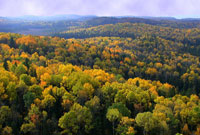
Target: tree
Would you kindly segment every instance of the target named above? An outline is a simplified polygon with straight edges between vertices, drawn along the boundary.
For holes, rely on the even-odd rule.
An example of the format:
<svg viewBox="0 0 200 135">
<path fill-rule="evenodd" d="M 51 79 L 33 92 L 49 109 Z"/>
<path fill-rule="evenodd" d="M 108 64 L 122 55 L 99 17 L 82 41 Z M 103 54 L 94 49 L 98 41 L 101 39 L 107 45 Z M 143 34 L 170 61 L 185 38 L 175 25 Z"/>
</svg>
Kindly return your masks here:
<svg viewBox="0 0 200 135">
<path fill-rule="evenodd" d="M 15 42 L 13 37 L 11 35 L 9 44 L 11 48 L 16 48 Z"/>
<path fill-rule="evenodd" d="M 30 67 L 30 60 L 27 58 L 25 58 L 25 61 L 23 63 L 27 68 L 28 70 Z"/>
<path fill-rule="evenodd" d="M 118 134 L 123 135 L 135 135 L 136 131 L 134 130 L 133 125 L 135 120 L 131 118 L 126 117 L 122 117 L 119 124 L 118 125 L 116 130 Z"/>
<path fill-rule="evenodd" d="M 35 93 L 33 93 L 29 91 L 27 93 L 23 95 L 24 103 L 25 103 L 25 107 L 29 108 L 30 106 L 34 101 L 34 100 L 36 97 Z"/>
<path fill-rule="evenodd" d="M 51 78 L 50 84 L 54 86 L 58 86 L 59 87 L 62 80 L 62 75 L 52 75 Z"/>
<path fill-rule="evenodd" d="M 29 91 L 35 94 L 36 97 L 40 98 L 42 94 L 43 89 L 38 85 L 35 84 L 29 87 Z"/>
<path fill-rule="evenodd" d="M 20 81 L 23 81 L 26 85 L 30 86 L 31 84 L 31 77 L 29 75 L 25 74 L 21 74 L 20 77 Z"/>
<path fill-rule="evenodd" d="M 9 83 L 6 89 L 8 91 L 6 91 L 9 99 L 11 102 L 16 100 L 17 96 L 16 87 L 16 83 L 14 82 L 9 82 Z"/>
<path fill-rule="evenodd" d="M 107 106 L 109 106 L 114 102 L 114 98 L 117 92 L 117 89 L 112 87 L 114 86 L 112 85 L 116 85 L 114 84 L 118 85 L 115 83 L 111 84 L 107 82 L 102 88 L 102 91 L 105 102 Z"/>
<path fill-rule="evenodd" d="M 26 74 L 26 70 L 23 64 L 21 64 L 17 66 L 15 70 L 15 73 L 18 77 L 23 74 Z"/>
<path fill-rule="evenodd" d="M 114 133 L 115 127 L 115 121 L 119 119 L 120 119 L 121 115 L 119 111 L 117 110 L 119 109 L 108 109 L 107 112 L 106 117 L 111 123 L 112 121 L 113 129 L 113 135 L 116 133 Z"/>
<path fill-rule="evenodd" d="M 92 114 L 97 114 L 95 113 L 99 112 L 100 108 L 100 101 L 99 97 L 95 96 L 90 100 L 85 103 L 85 104 L 91 111 L 92 112 L 94 113 Z"/>
<path fill-rule="evenodd" d="M 200 135 L 200 127 L 198 125 L 195 133 L 195 135 Z"/>
<path fill-rule="evenodd" d="M 1 81 L 0 86 L 0 98 L 1 100 L 5 100 L 8 96 L 6 93 L 4 86 L 4 85 Z"/>
<path fill-rule="evenodd" d="M 56 101 L 56 99 L 52 96 L 49 94 L 45 96 L 41 103 L 41 104 L 44 108 L 48 108 L 49 109 L 54 106 L 54 104 Z"/>
<path fill-rule="evenodd" d="M 86 133 L 87 135 L 93 126 L 92 125 L 92 115 L 90 111 L 87 107 L 84 107 L 76 103 L 72 106 L 72 107 L 69 112 L 65 113 L 59 120 L 59 122 L 58 126 L 62 128 L 64 131 L 61 133 L 70 134 L 68 135 L 78 134 L 78 135 Z"/>
<path fill-rule="evenodd" d="M 72 106 L 75 99 L 74 95 L 73 97 L 72 94 L 70 94 L 67 90 L 62 97 L 62 101 L 63 99 L 62 104 L 62 105 L 65 110 L 70 110 L 68 109 Z"/>
<path fill-rule="evenodd" d="M 12 135 L 12 128 L 8 126 L 7 126 L 5 127 L 4 127 L 1 134 L 4 135 Z"/>
<path fill-rule="evenodd" d="M 39 106 L 38 108 L 35 104 L 31 104 L 31 106 L 29 110 L 27 118 L 28 118 L 28 121 L 34 123 L 35 125 L 40 124 L 40 122 L 42 119 L 41 115 L 42 113 L 40 111 Z"/>
<path fill-rule="evenodd" d="M 186 135 L 191 135 L 191 133 L 189 129 L 187 124 L 186 123 L 182 129 L 183 134 Z"/>
<path fill-rule="evenodd" d="M 5 59 L 3 65 L 4 69 L 8 71 L 9 69 L 9 68 L 8 64 L 7 59 Z"/>
<path fill-rule="evenodd" d="M 189 114 L 188 123 L 193 126 L 197 125 L 200 121 L 200 106 L 198 106 L 194 107 L 194 108 L 190 110 Z"/>
<path fill-rule="evenodd" d="M 151 112 L 145 112 L 143 113 L 138 113 L 135 119 L 137 124 L 139 127 L 143 127 L 144 128 L 143 133 L 144 135 L 155 128 L 158 127 L 159 123 L 158 119 L 155 118 Z"/>
<path fill-rule="evenodd" d="M 124 104 L 120 103 L 113 103 L 112 106 L 111 106 L 107 109 L 117 109 L 122 115 L 123 116 L 131 117 L 130 116 L 131 112 Z"/>
<path fill-rule="evenodd" d="M 6 126 L 9 122 L 10 117 L 11 119 L 11 109 L 7 106 L 1 106 L 0 109 L 0 127 L 5 124 Z"/>
<path fill-rule="evenodd" d="M 35 123 L 25 123 L 24 125 L 23 123 L 20 129 L 21 132 L 25 134 L 34 134 L 36 129 L 35 125 L 33 124 Z"/>
</svg>

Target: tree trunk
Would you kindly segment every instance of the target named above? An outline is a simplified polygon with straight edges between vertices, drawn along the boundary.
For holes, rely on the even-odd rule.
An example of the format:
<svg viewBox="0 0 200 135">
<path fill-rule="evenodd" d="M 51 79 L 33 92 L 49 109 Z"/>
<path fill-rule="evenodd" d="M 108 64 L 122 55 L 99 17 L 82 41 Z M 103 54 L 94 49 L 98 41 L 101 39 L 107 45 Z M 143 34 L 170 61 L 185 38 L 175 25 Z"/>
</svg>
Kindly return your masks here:
<svg viewBox="0 0 200 135">
<path fill-rule="evenodd" d="M 145 129 L 144 131 L 143 129 L 143 134 L 146 135 Z"/>
<path fill-rule="evenodd" d="M 113 135 L 114 135 L 114 121 L 113 123 Z"/>
</svg>

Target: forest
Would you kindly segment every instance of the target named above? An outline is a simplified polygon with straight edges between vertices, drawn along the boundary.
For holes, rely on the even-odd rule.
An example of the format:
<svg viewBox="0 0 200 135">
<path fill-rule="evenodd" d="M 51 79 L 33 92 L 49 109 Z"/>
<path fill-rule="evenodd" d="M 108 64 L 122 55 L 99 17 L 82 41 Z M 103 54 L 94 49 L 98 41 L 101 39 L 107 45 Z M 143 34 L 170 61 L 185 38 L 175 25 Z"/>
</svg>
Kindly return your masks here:
<svg viewBox="0 0 200 135">
<path fill-rule="evenodd" d="M 0 33 L 0 134 L 3 135 L 111 135 L 200 135 L 200 38 L 199 21 L 155 19 L 145 22 L 149 19 L 107 18 L 92 18 L 94 19 L 81 21 L 72 28 L 62 28 L 62 32 L 57 32 L 50 36 L 40 36 L 26 35 L 15 33 Z"/>
<path fill-rule="evenodd" d="M 28 34 L 41 36 L 59 36 L 61 35 L 57 35 L 66 31 L 82 28 L 88 28 L 97 26 L 102 25 L 112 24 L 125 23 L 130 23 L 134 24 L 139 23 L 147 24 L 155 26 L 169 27 L 173 28 L 184 29 L 200 28 L 200 19 L 196 18 L 192 18 L 178 19 L 171 17 L 136 17 L 132 16 L 107 17 L 101 17 L 89 15 L 57 15 L 55 16 L 30 16 L 8 17 L 1 17 L 0 15 L 0 32 L 8 32 L 24 34 Z"/>
</svg>

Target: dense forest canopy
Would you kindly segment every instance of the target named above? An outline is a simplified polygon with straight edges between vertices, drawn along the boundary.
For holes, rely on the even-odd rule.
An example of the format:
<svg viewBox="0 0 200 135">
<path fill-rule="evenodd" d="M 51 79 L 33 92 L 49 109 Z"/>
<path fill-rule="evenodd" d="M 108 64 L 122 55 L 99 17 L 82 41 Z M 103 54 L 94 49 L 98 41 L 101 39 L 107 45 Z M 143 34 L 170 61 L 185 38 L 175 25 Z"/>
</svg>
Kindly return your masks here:
<svg viewBox="0 0 200 135">
<path fill-rule="evenodd" d="M 128 18 L 94 18 L 91 20 L 82 20 L 74 27 L 69 29 L 65 27 L 65 32 L 57 33 L 53 36 L 41 36 L 25 35 L 10 33 L 0 33 L 0 134 L 5 135 L 91 135 L 95 134 L 100 135 L 165 135 L 200 135 L 200 63 L 199 59 L 200 55 L 200 33 L 198 21 L 190 21 L 186 20 L 178 21 L 173 19 L 167 20 L 159 18 L 154 18 L 151 23 L 145 23 L 146 19 L 138 19 L 143 22 L 139 22 L 123 21 Z"/>
</svg>

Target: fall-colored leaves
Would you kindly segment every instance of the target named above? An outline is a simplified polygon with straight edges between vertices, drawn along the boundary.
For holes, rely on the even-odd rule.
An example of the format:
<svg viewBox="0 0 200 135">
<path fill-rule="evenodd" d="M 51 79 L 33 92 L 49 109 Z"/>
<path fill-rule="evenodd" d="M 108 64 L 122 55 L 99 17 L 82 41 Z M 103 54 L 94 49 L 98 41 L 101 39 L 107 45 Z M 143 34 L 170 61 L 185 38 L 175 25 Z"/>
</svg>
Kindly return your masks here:
<svg viewBox="0 0 200 135">
<path fill-rule="evenodd" d="M 0 134 L 68 134 L 74 135 L 93 134 L 131 135 L 142 134 L 167 135 L 179 133 L 186 135 L 193 134 L 199 135 L 200 112 L 199 101 L 200 75 L 198 41 L 199 29 L 183 30 L 140 24 L 134 24 L 127 23 L 123 24 L 100 26 L 86 30 L 89 34 L 92 29 L 94 32 L 104 33 L 108 31 L 116 36 L 120 33 L 125 38 L 115 37 L 97 37 L 85 39 L 65 39 L 57 37 L 47 37 L 13 34 L 0 33 Z"/>
</svg>

